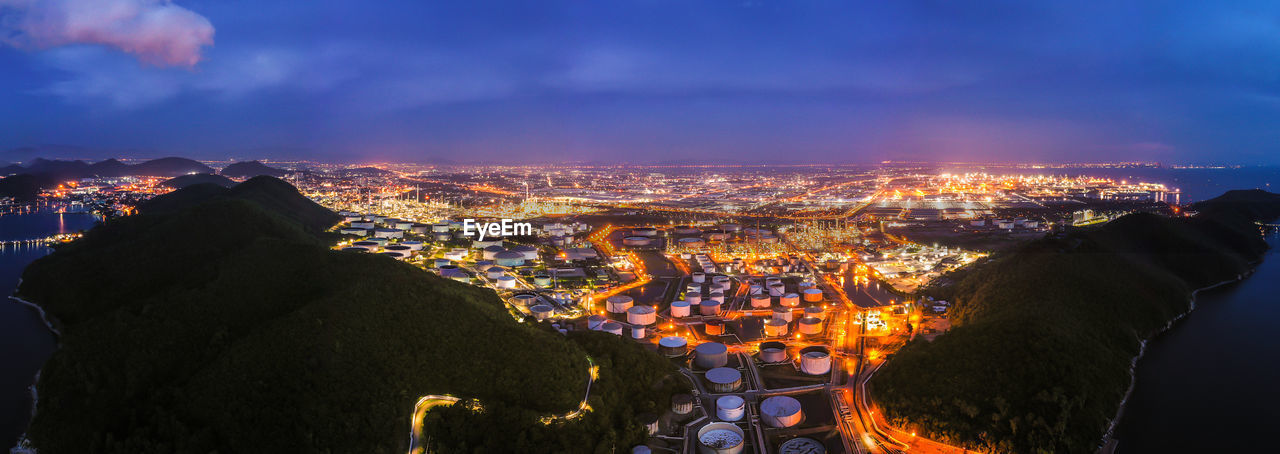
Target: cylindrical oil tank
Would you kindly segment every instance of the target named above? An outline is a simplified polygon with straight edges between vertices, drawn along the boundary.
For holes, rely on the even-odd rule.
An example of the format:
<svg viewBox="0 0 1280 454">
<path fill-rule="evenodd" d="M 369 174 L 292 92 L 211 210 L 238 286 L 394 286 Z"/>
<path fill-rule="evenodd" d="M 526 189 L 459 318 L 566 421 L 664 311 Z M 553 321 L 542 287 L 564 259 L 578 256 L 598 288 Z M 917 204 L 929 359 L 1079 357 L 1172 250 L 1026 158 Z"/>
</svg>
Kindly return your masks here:
<svg viewBox="0 0 1280 454">
<path fill-rule="evenodd" d="M 432 235 L 433 239 L 438 242 L 444 242 L 448 241 L 452 239 L 452 234 L 447 231 L 443 232 L 434 232 Z"/>
<path fill-rule="evenodd" d="M 698 345 L 695 349 L 696 356 L 695 361 L 696 365 L 705 369 L 708 369 L 725 366 L 728 362 L 727 348 L 724 344 L 716 342 L 709 342 Z"/>
<path fill-rule="evenodd" d="M 786 336 L 788 329 L 788 323 L 785 319 L 771 318 L 764 323 L 764 331 L 766 336 Z"/>
<path fill-rule="evenodd" d="M 635 236 L 652 237 L 657 236 L 658 230 L 653 227 L 639 227 L 631 229 L 631 235 Z"/>
<path fill-rule="evenodd" d="M 770 286 L 774 284 L 777 284 L 782 283 L 782 279 L 779 277 L 775 276 L 765 277 L 765 282 L 764 282 L 766 286 Z"/>
<path fill-rule="evenodd" d="M 704 238 L 709 241 L 723 241 L 728 238 L 727 234 L 723 232 L 708 232 L 703 235 Z"/>
<path fill-rule="evenodd" d="M 752 295 L 750 299 L 751 303 L 751 307 L 755 309 L 764 309 L 770 307 L 771 303 L 771 296 L 760 294 Z"/>
<path fill-rule="evenodd" d="M 385 246 L 389 243 L 389 239 L 385 238 L 377 237 L 372 238 L 366 238 L 365 241 L 371 241 L 375 243 L 379 246 Z"/>
<path fill-rule="evenodd" d="M 629 324 L 644 326 L 655 323 L 656 319 L 656 312 L 651 306 L 633 306 L 627 310 L 627 320 Z"/>
<path fill-rule="evenodd" d="M 827 451 L 825 446 L 820 442 L 814 439 L 805 437 L 797 437 L 786 441 L 779 445 L 778 454 L 825 454 Z"/>
<path fill-rule="evenodd" d="M 800 300 L 800 296 L 795 293 L 788 293 L 781 296 L 779 301 L 781 305 L 789 307 L 795 307 L 799 306 Z"/>
<path fill-rule="evenodd" d="M 416 234 L 423 235 L 427 233 L 430 227 L 428 225 L 416 223 L 411 226 L 410 230 Z"/>
<path fill-rule="evenodd" d="M 439 223 L 432 226 L 432 232 L 437 233 L 449 233 L 449 224 L 445 223 Z"/>
<path fill-rule="evenodd" d="M 616 294 L 606 298 L 606 310 L 611 313 L 615 313 L 619 314 L 624 313 L 633 306 L 634 300 L 632 297 L 626 295 Z"/>
<path fill-rule="evenodd" d="M 648 435 L 653 435 L 657 433 L 658 429 L 658 416 L 655 414 L 646 412 L 635 416 L 638 423 L 646 428 Z"/>
<path fill-rule="evenodd" d="M 799 423 L 802 417 L 802 411 L 800 402 L 794 398 L 789 396 L 773 396 L 763 400 L 760 405 L 760 411 L 762 420 L 770 426 L 778 428 L 791 427 Z"/>
<path fill-rule="evenodd" d="M 754 284 L 749 286 L 749 294 L 755 295 L 764 293 L 763 292 L 764 288 L 762 285 Z"/>
<path fill-rule="evenodd" d="M 716 282 L 711 285 L 711 290 L 714 292 L 719 292 L 723 293 L 727 292 L 731 287 L 731 283 L 727 282 Z"/>
<path fill-rule="evenodd" d="M 806 317 L 799 320 L 797 330 L 801 334 L 808 335 L 812 335 L 820 333 L 822 328 L 822 320 L 814 317 Z"/>
<path fill-rule="evenodd" d="M 679 235 L 689 235 L 701 233 L 701 230 L 695 227 L 689 226 L 677 226 L 672 229 L 672 233 Z"/>
<path fill-rule="evenodd" d="M 493 258 L 498 266 L 510 267 L 523 266 L 526 260 L 523 253 L 512 251 L 505 251 L 496 253 Z"/>
<path fill-rule="evenodd" d="M 825 311 L 823 306 L 808 306 L 804 310 L 806 317 L 811 317 L 816 318 L 821 320 L 825 318 Z"/>
<path fill-rule="evenodd" d="M 691 304 L 700 304 L 702 300 L 702 296 L 700 292 L 694 293 L 687 293 L 685 296 L 685 300 Z"/>
<path fill-rule="evenodd" d="M 534 276 L 534 282 L 536 286 L 543 287 L 549 287 L 551 284 L 551 277 L 547 275 L 540 274 Z"/>
<path fill-rule="evenodd" d="M 810 281 L 803 281 L 798 284 L 798 289 L 803 290 L 817 287 L 815 283 Z"/>
<path fill-rule="evenodd" d="M 511 249 L 514 253 L 515 252 L 522 254 L 524 259 L 527 261 L 537 260 L 539 251 L 536 247 L 528 245 L 518 245 Z"/>
<path fill-rule="evenodd" d="M 737 369 L 726 367 L 719 367 L 708 370 L 705 375 L 710 391 L 714 393 L 724 393 L 736 391 L 742 384 L 742 375 Z"/>
<path fill-rule="evenodd" d="M 607 318 L 601 315 L 592 315 L 587 318 L 587 326 L 589 330 L 600 330 L 603 324 L 607 322 Z"/>
<path fill-rule="evenodd" d="M 537 300 L 537 296 L 532 294 L 519 294 L 511 297 L 510 301 L 515 305 L 520 306 L 528 306 L 536 304 Z"/>
<path fill-rule="evenodd" d="M 720 229 L 726 232 L 737 232 L 742 230 L 742 226 L 740 224 L 732 223 L 725 223 L 720 225 Z"/>
<path fill-rule="evenodd" d="M 408 258 L 408 252 L 388 251 L 384 251 L 380 253 L 380 254 L 402 260 Z"/>
<path fill-rule="evenodd" d="M 685 238 L 681 238 L 676 242 L 681 246 L 687 248 L 700 248 L 705 246 L 706 244 L 705 240 L 695 237 L 689 237 Z"/>
<path fill-rule="evenodd" d="M 721 303 L 713 299 L 711 300 L 702 301 L 699 305 L 700 314 L 704 316 L 714 316 L 719 314 L 721 307 Z"/>
<path fill-rule="evenodd" d="M 664 337 L 659 340 L 659 350 L 662 355 L 669 357 L 677 357 L 685 355 L 687 352 L 687 342 L 684 337 L 676 336 L 667 336 L 669 337 Z"/>
<path fill-rule="evenodd" d="M 691 305 L 688 301 L 678 300 L 672 302 L 670 306 L 670 313 L 671 317 L 678 318 L 688 317 L 690 314 L 690 309 Z"/>
<path fill-rule="evenodd" d="M 351 235 L 364 236 L 367 234 L 367 230 L 365 229 L 350 227 L 346 228 L 343 228 L 338 231 L 344 235 Z"/>
<path fill-rule="evenodd" d="M 717 336 L 724 334 L 724 321 L 720 319 L 708 319 L 704 321 L 704 329 L 707 335 Z"/>
<path fill-rule="evenodd" d="M 810 288 L 802 291 L 803 295 L 804 301 L 809 302 L 821 302 L 823 299 L 823 293 L 821 289 L 815 288 Z"/>
<path fill-rule="evenodd" d="M 811 375 L 821 375 L 829 373 L 831 368 L 831 359 L 829 351 L 825 347 L 819 346 L 812 346 L 800 350 L 800 368 L 802 372 Z"/>
<path fill-rule="evenodd" d="M 553 312 L 552 306 L 544 304 L 539 304 L 531 307 L 530 310 L 535 318 L 538 320 L 544 320 L 550 317 Z"/>
<path fill-rule="evenodd" d="M 769 292 L 770 296 L 775 296 L 780 297 L 784 295 L 785 291 L 785 285 L 780 282 L 776 283 L 770 284 L 767 285 Z"/>
<path fill-rule="evenodd" d="M 615 322 L 609 321 L 611 322 L 606 322 L 601 326 L 601 330 L 613 334 L 618 335 L 622 335 L 623 329 L 622 324 Z"/>
<path fill-rule="evenodd" d="M 723 303 L 725 299 L 724 291 L 715 290 L 717 291 L 712 291 L 709 295 L 709 300 L 715 301 L 719 303 Z"/>
<path fill-rule="evenodd" d="M 745 401 L 742 397 L 734 395 L 727 395 L 716 399 L 716 417 L 722 421 L 736 421 L 741 420 L 745 413 Z"/>
<path fill-rule="evenodd" d="M 688 394 L 681 393 L 679 394 L 674 394 L 671 399 L 671 407 L 673 412 L 680 415 L 688 414 L 692 412 L 694 407 L 694 397 Z"/>
<path fill-rule="evenodd" d="M 701 284 L 706 281 L 704 273 L 700 272 L 692 272 L 691 275 L 692 282 Z"/>
<path fill-rule="evenodd" d="M 376 252 L 380 247 L 378 243 L 371 241 L 357 241 L 352 243 L 352 247 L 357 247 L 365 249 L 370 252 Z"/>
<path fill-rule="evenodd" d="M 373 229 L 375 227 L 373 222 L 369 221 L 361 221 L 357 222 L 351 222 L 349 227 L 367 230 Z"/>
<path fill-rule="evenodd" d="M 512 289 L 516 287 L 517 281 L 515 277 L 511 276 L 501 276 L 496 280 L 496 284 L 498 288 L 505 289 Z"/>
<path fill-rule="evenodd" d="M 789 322 L 793 320 L 793 314 L 791 308 L 778 307 L 773 309 L 772 314 L 772 318 L 784 320 Z"/>
<path fill-rule="evenodd" d="M 469 281 L 470 277 L 466 272 L 453 265 L 447 265 L 439 268 L 440 276 L 449 279 L 460 281 Z"/>
<path fill-rule="evenodd" d="M 485 271 L 486 275 L 489 279 L 496 279 L 500 278 L 504 276 L 506 270 L 503 268 L 494 266 L 486 269 Z"/>
<path fill-rule="evenodd" d="M 489 260 L 494 260 L 497 254 L 507 250 L 501 246 L 493 245 L 483 248 L 481 254 L 484 259 Z"/>
<path fill-rule="evenodd" d="M 385 246 L 384 250 L 391 252 L 398 252 L 408 256 L 412 253 L 412 249 L 410 247 L 399 244 Z"/>
<path fill-rule="evenodd" d="M 643 326 L 632 326 L 630 329 L 631 338 L 636 339 L 643 339 L 646 334 L 646 328 Z"/>
<path fill-rule="evenodd" d="M 652 242 L 652 238 L 641 236 L 628 236 L 623 239 L 623 246 L 638 247 L 649 246 Z"/>
<path fill-rule="evenodd" d="M 759 357 L 762 363 L 779 363 L 787 360 L 786 344 L 776 341 L 769 341 L 760 344 Z"/>
<path fill-rule="evenodd" d="M 412 240 L 407 241 L 403 241 L 399 244 L 407 247 L 411 250 L 416 251 L 421 251 L 424 247 L 424 243 L 420 241 Z"/>
<path fill-rule="evenodd" d="M 734 424 L 717 422 L 702 427 L 697 433 L 700 454 L 740 454 L 743 449 L 745 437 L 743 430 Z"/>
<path fill-rule="evenodd" d="M 726 283 L 730 282 L 731 279 L 727 276 L 723 275 L 716 275 L 712 277 L 712 282 L 715 283 Z"/>
</svg>

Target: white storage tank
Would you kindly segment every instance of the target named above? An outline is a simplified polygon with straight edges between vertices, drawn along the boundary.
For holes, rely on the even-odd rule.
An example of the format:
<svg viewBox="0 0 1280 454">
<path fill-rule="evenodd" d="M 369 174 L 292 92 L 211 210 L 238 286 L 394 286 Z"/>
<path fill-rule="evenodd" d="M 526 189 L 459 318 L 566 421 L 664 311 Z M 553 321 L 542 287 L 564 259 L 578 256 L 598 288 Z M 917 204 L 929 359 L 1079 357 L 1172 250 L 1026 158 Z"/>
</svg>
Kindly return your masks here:
<svg viewBox="0 0 1280 454">
<path fill-rule="evenodd" d="M 817 346 L 813 346 L 802 349 L 800 353 L 800 367 L 802 372 L 811 375 L 823 375 L 829 373 L 831 368 L 831 359 L 829 351 L 825 347 Z"/>
<path fill-rule="evenodd" d="M 539 304 L 531 307 L 530 310 L 535 318 L 538 320 L 544 320 L 548 318 L 552 315 L 553 311 L 553 307 L 549 305 L 543 304 Z"/>
<path fill-rule="evenodd" d="M 700 454 L 740 454 L 743 449 L 745 437 L 743 430 L 733 424 L 718 422 L 709 424 L 701 428 L 697 433 Z"/>
<path fill-rule="evenodd" d="M 825 318 L 825 312 L 823 307 L 815 305 L 816 306 L 809 306 L 804 309 L 805 316 L 815 318 L 821 320 Z"/>
<path fill-rule="evenodd" d="M 519 245 L 512 248 L 511 250 L 518 253 L 522 254 L 524 259 L 527 261 L 537 260 L 539 251 L 536 247 L 528 245 Z"/>
<path fill-rule="evenodd" d="M 424 235 L 428 233 L 429 225 L 416 223 L 411 226 L 410 230 L 415 234 Z"/>
<path fill-rule="evenodd" d="M 776 341 L 769 341 L 760 344 L 759 357 L 761 362 L 766 363 L 779 363 L 787 360 L 786 346 L 784 343 Z"/>
<path fill-rule="evenodd" d="M 764 309 L 770 307 L 771 303 L 771 296 L 760 294 L 752 295 L 750 299 L 751 303 L 751 307 L 755 309 Z"/>
<path fill-rule="evenodd" d="M 764 289 L 763 285 L 754 284 L 749 286 L 749 294 L 753 295 L 762 294 Z"/>
<path fill-rule="evenodd" d="M 610 321 L 611 322 L 605 322 L 601 327 L 602 331 L 621 336 L 623 331 L 623 327 L 622 324 Z"/>
<path fill-rule="evenodd" d="M 773 308 L 772 318 L 776 319 L 780 319 L 789 322 L 793 320 L 793 314 L 790 308 L 781 307 Z"/>
<path fill-rule="evenodd" d="M 646 332 L 646 328 L 643 326 L 632 326 L 630 329 L 631 337 L 634 339 L 644 339 Z"/>
<path fill-rule="evenodd" d="M 424 249 L 424 243 L 420 241 L 412 240 L 407 241 L 403 241 L 399 244 L 407 247 L 414 251 L 420 251 Z"/>
<path fill-rule="evenodd" d="M 450 227 L 448 223 L 437 223 L 432 226 L 432 233 L 448 233 Z"/>
<path fill-rule="evenodd" d="M 543 287 L 549 287 L 551 284 L 551 277 L 543 274 L 539 274 L 534 276 L 534 281 L 536 286 Z"/>
<path fill-rule="evenodd" d="M 511 276 L 501 276 L 496 280 L 498 288 L 505 289 L 513 289 L 516 287 L 517 281 L 515 277 Z"/>
<path fill-rule="evenodd" d="M 413 250 L 409 247 L 401 244 L 397 244 L 393 245 L 385 246 L 384 250 L 390 252 L 394 252 L 401 253 L 404 257 L 408 257 L 412 254 Z"/>
<path fill-rule="evenodd" d="M 692 304 L 700 304 L 702 301 L 702 296 L 700 292 L 696 292 L 694 293 L 687 293 L 685 297 L 686 301 Z"/>
<path fill-rule="evenodd" d="M 699 306 L 700 315 L 707 316 L 714 316 L 719 314 L 721 307 L 721 303 L 713 299 L 713 300 L 702 301 Z"/>
<path fill-rule="evenodd" d="M 372 221 L 360 221 L 358 222 L 351 222 L 349 227 L 367 230 L 373 229 L 376 227 Z"/>
<path fill-rule="evenodd" d="M 712 291 L 709 296 L 709 299 L 718 303 L 723 303 L 725 298 L 724 292 L 716 290 L 718 291 Z"/>
<path fill-rule="evenodd" d="M 370 252 L 376 252 L 380 247 L 377 242 L 369 241 L 357 241 L 352 243 L 352 247 L 362 248 Z"/>
<path fill-rule="evenodd" d="M 726 283 L 726 284 L 730 282 L 730 278 L 728 276 L 722 275 L 716 275 L 712 277 L 712 282 L 715 283 Z"/>
<path fill-rule="evenodd" d="M 433 267 L 439 268 L 452 265 L 452 260 L 445 258 L 438 258 L 433 260 Z"/>
<path fill-rule="evenodd" d="M 507 250 L 501 246 L 497 245 L 491 245 L 483 248 L 481 253 L 484 260 L 495 260 L 498 253 L 504 252 Z"/>
<path fill-rule="evenodd" d="M 678 336 L 667 336 L 669 337 L 664 337 L 659 340 L 659 352 L 663 355 L 669 357 L 677 357 L 685 355 L 687 352 L 687 342 L 685 338 Z"/>
<path fill-rule="evenodd" d="M 652 242 L 652 238 L 641 236 L 628 236 L 623 239 L 623 246 L 638 247 L 649 246 Z"/>
<path fill-rule="evenodd" d="M 388 256 L 396 259 L 401 260 L 408 258 L 408 254 L 406 253 L 394 251 L 385 251 L 380 253 L 382 255 Z"/>
<path fill-rule="evenodd" d="M 705 240 L 695 237 L 690 237 L 686 238 L 681 238 L 676 242 L 681 246 L 687 248 L 700 248 L 705 246 L 706 244 Z"/>
<path fill-rule="evenodd" d="M 740 224 L 732 223 L 725 223 L 720 225 L 720 229 L 726 232 L 736 232 L 741 231 L 742 227 Z"/>
<path fill-rule="evenodd" d="M 788 293 L 781 296 L 779 301 L 781 305 L 789 307 L 795 307 L 799 306 L 800 300 L 800 296 L 795 293 Z"/>
<path fill-rule="evenodd" d="M 745 413 L 745 401 L 742 397 L 734 395 L 727 395 L 716 399 L 716 417 L 722 421 L 738 421 L 742 419 Z"/>
<path fill-rule="evenodd" d="M 601 315 L 592 315 L 587 318 L 587 326 L 589 330 L 598 330 L 602 329 L 602 325 L 608 321 L 608 319 Z"/>
<path fill-rule="evenodd" d="M 368 234 L 366 229 L 352 227 L 340 228 L 340 233 L 346 235 L 351 235 L 364 236 Z"/>
<path fill-rule="evenodd" d="M 490 279 L 499 279 L 505 275 L 505 269 L 496 266 L 485 269 L 486 277 Z"/>
<path fill-rule="evenodd" d="M 689 226 L 677 226 L 672 229 L 672 233 L 679 235 L 690 235 L 697 234 L 701 233 L 701 230 L 695 227 Z"/>
<path fill-rule="evenodd" d="M 821 289 L 815 288 L 811 288 L 803 290 L 804 301 L 809 302 L 819 302 L 823 301 L 823 293 Z"/>
<path fill-rule="evenodd" d="M 760 405 L 760 411 L 762 420 L 770 426 L 778 428 L 792 427 L 800 422 L 802 418 L 802 410 L 800 402 L 794 398 L 789 396 L 772 396 L 762 401 Z"/>
<path fill-rule="evenodd" d="M 691 305 L 688 301 L 678 300 L 672 302 L 670 306 L 670 315 L 674 318 L 679 318 L 688 317 L 690 314 L 690 309 Z"/>
<path fill-rule="evenodd" d="M 514 305 L 521 306 L 528 306 L 535 305 L 538 299 L 536 295 L 530 294 L 520 294 L 513 296 L 510 300 Z"/>
<path fill-rule="evenodd" d="M 628 324 L 646 326 L 656 322 L 656 312 L 651 306 L 634 306 L 626 310 Z"/>
<path fill-rule="evenodd" d="M 693 272 L 691 275 L 692 282 L 701 284 L 705 282 L 705 274 L 701 272 Z"/>
<path fill-rule="evenodd" d="M 812 335 L 820 333 L 822 329 L 822 320 L 814 317 L 806 317 L 799 320 L 797 331 L 801 334 L 808 335 Z"/>
<path fill-rule="evenodd" d="M 451 233 L 447 232 L 437 232 L 432 234 L 433 239 L 438 242 L 444 242 L 448 241 L 452 239 Z"/>
<path fill-rule="evenodd" d="M 724 393 L 736 391 L 742 384 L 742 375 L 737 369 L 726 367 L 719 367 L 708 370 L 704 376 L 709 386 L 710 392 L 717 393 Z"/>
<path fill-rule="evenodd" d="M 786 320 L 774 318 L 769 318 L 764 325 L 764 331 L 766 336 L 786 336 L 788 329 L 788 321 Z"/>
<path fill-rule="evenodd" d="M 725 366 L 728 362 L 727 348 L 724 344 L 716 342 L 709 342 L 698 345 L 695 349 L 696 358 L 694 363 L 701 368 L 708 369 Z"/>
<path fill-rule="evenodd" d="M 784 295 L 785 291 L 785 285 L 780 282 L 769 284 L 767 285 L 769 292 L 770 296 L 775 296 L 780 297 Z"/>
<path fill-rule="evenodd" d="M 524 265 L 525 258 L 523 253 L 512 251 L 503 251 L 494 255 L 494 259 L 498 266 L 515 267 Z"/>
<path fill-rule="evenodd" d="M 403 230 L 398 229 L 384 228 L 374 229 L 374 236 L 377 238 L 403 238 Z"/>
<path fill-rule="evenodd" d="M 606 310 L 611 313 L 621 314 L 626 312 L 633 306 L 634 300 L 633 298 L 626 295 L 618 294 L 607 297 L 606 300 Z"/>
<path fill-rule="evenodd" d="M 652 227 L 639 227 L 631 229 L 631 235 L 636 236 L 648 237 L 652 237 L 657 236 L 658 230 Z"/>
</svg>

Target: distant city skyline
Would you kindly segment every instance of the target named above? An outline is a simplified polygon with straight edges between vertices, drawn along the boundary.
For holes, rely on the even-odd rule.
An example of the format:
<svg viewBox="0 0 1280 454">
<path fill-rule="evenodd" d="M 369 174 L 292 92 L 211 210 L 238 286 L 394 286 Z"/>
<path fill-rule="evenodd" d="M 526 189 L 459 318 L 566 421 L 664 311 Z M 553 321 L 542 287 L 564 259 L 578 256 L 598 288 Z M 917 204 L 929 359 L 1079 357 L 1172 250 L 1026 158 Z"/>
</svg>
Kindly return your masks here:
<svg viewBox="0 0 1280 454">
<path fill-rule="evenodd" d="M 1057 162 L 1149 161 L 1165 163 L 1280 164 L 1280 87 L 1280 4 L 1265 2 L 1208 3 L 1192 1 L 1071 4 L 911 2 L 874 3 L 754 1 L 700 2 L 658 1 L 417 4 L 413 2 L 84 0 L 0 0 L 0 152 L 0 163 L 25 160 L 5 150 L 47 144 L 82 147 L 102 158 L 133 152 L 150 157 L 340 160 L 354 162 L 730 162 L 873 163 L 885 160 Z"/>
</svg>

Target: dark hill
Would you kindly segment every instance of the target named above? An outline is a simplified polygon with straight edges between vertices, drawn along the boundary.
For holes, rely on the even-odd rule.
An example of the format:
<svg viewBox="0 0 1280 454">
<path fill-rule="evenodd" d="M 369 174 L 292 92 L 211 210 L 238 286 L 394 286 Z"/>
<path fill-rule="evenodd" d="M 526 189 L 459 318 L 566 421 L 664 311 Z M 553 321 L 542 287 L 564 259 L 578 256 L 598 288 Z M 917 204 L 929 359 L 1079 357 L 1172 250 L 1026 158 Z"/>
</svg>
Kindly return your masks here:
<svg viewBox="0 0 1280 454">
<path fill-rule="evenodd" d="M 224 176 L 211 174 L 190 174 L 177 177 L 164 181 L 161 184 L 167 187 L 178 189 L 197 184 L 211 184 L 227 188 L 234 186 L 236 182 Z"/>
<path fill-rule="evenodd" d="M 0 177 L 12 175 L 25 172 L 25 168 L 18 164 L 8 164 L 0 167 Z"/>
<path fill-rule="evenodd" d="M 34 175 L 22 173 L 6 177 L 0 180 L 0 197 L 10 197 L 21 202 L 26 202 L 35 199 L 46 182 L 42 179 Z"/>
<path fill-rule="evenodd" d="M 93 175 L 100 177 L 117 177 L 130 175 L 131 167 L 115 159 L 109 159 L 89 165 L 87 171 Z"/>
<path fill-rule="evenodd" d="M 215 199 L 225 198 L 251 201 L 293 221 L 297 222 L 305 229 L 312 232 L 322 231 L 330 227 L 338 221 L 341 217 L 301 195 L 293 186 L 276 178 L 263 176 L 249 179 L 230 188 L 226 188 L 211 184 L 199 184 L 190 186 L 186 189 L 155 197 L 139 206 L 139 211 L 154 213 L 169 213 L 178 212 Z"/>
<path fill-rule="evenodd" d="M 168 157 L 148 161 L 132 166 L 130 170 L 131 175 L 143 176 L 174 177 L 187 174 L 200 173 L 215 173 L 214 169 L 196 161 L 185 158 L 173 157 Z"/>
<path fill-rule="evenodd" d="M 953 330 L 931 342 L 919 340 L 907 344 L 872 378 L 872 395 L 888 417 L 900 424 L 912 424 L 931 437 L 986 452 L 1095 452 L 1130 384 L 1129 367 L 1141 344 L 1190 309 L 1191 290 L 1245 275 L 1267 249 L 1254 222 L 1280 216 L 1280 196 L 1258 191 L 1233 192 L 1198 205 L 1199 216 L 1172 218 L 1150 214 L 1131 214 L 1101 226 L 1039 240 L 957 271 L 948 287 L 926 289 L 926 293 L 951 301 Z"/>
<path fill-rule="evenodd" d="M 277 177 L 282 177 L 289 172 L 268 166 L 258 161 L 250 161 L 248 162 L 237 162 L 229 165 L 221 170 L 220 174 L 228 177 L 237 178 L 246 178 L 263 175 Z"/>
<path fill-rule="evenodd" d="M 633 445 L 644 436 L 633 414 L 666 406 L 668 395 L 653 387 L 672 367 L 663 359 L 607 333 L 585 333 L 570 339 L 536 325 L 517 323 L 492 291 L 447 280 L 384 256 L 333 251 L 286 216 L 305 201 L 278 180 L 260 176 L 229 190 L 210 185 L 195 185 L 171 193 L 163 211 L 152 207 L 132 216 L 113 219 L 27 268 L 18 294 L 41 305 L 61 326 L 60 348 L 41 371 L 38 408 L 27 434 L 40 453 L 303 452 L 405 453 L 411 411 L 418 396 L 442 393 L 477 399 L 492 411 L 473 413 L 459 405 L 460 414 L 428 428 L 441 451 L 486 449 L 492 452 L 610 452 Z M 587 353 L 604 369 L 593 391 L 593 411 L 573 422 L 546 426 L 536 416 L 575 409 L 586 383 Z"/>
<path fill-rule="evenodd" d="M 384 176 L 393 173 L 390 171 L 373 167 L 362 167 L 356 168 L 342 169 L 339 173 L 345 176 Z"/>
</svg>

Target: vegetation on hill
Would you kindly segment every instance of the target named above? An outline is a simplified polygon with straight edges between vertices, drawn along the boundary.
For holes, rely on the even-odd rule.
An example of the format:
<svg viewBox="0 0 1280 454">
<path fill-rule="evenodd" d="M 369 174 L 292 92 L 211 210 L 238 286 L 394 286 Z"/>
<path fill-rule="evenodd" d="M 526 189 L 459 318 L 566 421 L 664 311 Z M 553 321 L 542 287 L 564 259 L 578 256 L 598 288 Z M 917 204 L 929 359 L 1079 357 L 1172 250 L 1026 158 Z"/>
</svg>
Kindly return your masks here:
<svg viewBox="0 0 1280 454">
<path fill-rule="evenodd" d="M 311 231 L 333 212 L 313 213 L 312 204 L 285 182 L 262 176 L 228 189 L 212 185 L 193 185 L 142 205 L 138 215 L 111 220 L 32 264 L 24 273 L 19 295 L 41 305 L 61 328 L 60 348 L 41 371 L 37 412 L 27 433 L 31 444 L 42 453 L 301 452 L 404 452 L 413 404 L 421 394 L 450 394 L 508 408 L 514 415 L 563 413 L 577 407 L 585 387 L 589 352 L 607 377 L 657 356 L 632 345 L 612 350 L 572 340 L 539 326 L 514 322 L 492 291 L 443 279 L 390 257 L 329 250 Z M 602 394 L 597 417 L 619 422 L 620 395 Z M 580 449 L 544 444 L 545 451 L 572 452 Z M 445 434 L 436 439 L 445 446 L 455 443 Z M 542 426 L 525 418 L 520 423 Z"/>
<path fill-rule="evenodd" d="M 220 174 L 225 176 L 237 178 L 245 178 L 263 175 L 278 177 L 284 176 L 287 172 L 284 170 L 271 167 L 264 164 L 258 161 L 250 161 L 246 162 L 239 162 L 233 163 L 220 170 Z"/>
<path fill-rule="evenodd" d="M 236 182 L 222 175 L 208 174 L 190 174 L 169 179 L 161 183 L 161 185 L 172 188 L 178 189 L 197 184 L 211 184 L 228 188 L 234 186 Z"/>
<path fill-rule="evenodd" d="M 931 342 L 918 339 L 904 347 L 872 378 L 872 395 L 891 420 L 947 442 L 993 452 L 1095 452 L 1130 383 L 1129 366 L 1144 342 L 1190 308 L 1191 290 L 1245 274 L 1267 248 L 1253 222 L 1280 217 L 1280 196 L 1260 191 L 1235 191 L 1193 207 L 1201 212 L 1194 218 L 1170 218 L 1149 214 L 1133 214 L 1099 227 L 1040 240 L 974 265 L 953 275 L 954 285 L 927 291 L 953 302 L 953 330 Z"/>
</svg>

